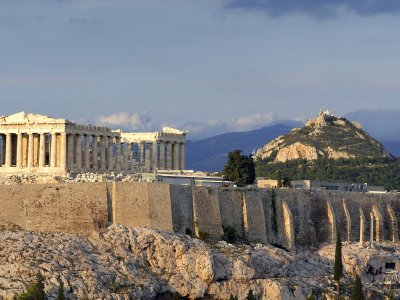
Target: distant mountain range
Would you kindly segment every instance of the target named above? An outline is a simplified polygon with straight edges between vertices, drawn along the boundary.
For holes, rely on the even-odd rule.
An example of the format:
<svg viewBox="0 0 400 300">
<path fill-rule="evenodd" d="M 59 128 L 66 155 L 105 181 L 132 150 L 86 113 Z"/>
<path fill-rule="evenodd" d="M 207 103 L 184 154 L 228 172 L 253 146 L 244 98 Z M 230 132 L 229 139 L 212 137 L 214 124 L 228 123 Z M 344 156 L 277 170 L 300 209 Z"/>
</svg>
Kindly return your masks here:
<svg viewBox="0 0 400 300">
<path fill-rule="evenodd" d="M 222 171 L 227 160 L 227 153 L 234 150 L 242 150 L 244 154 L 248 155 L 251 154 L 254 149 L 258 149 L 270 141 L 281 135 L 288 133 L 294 127 L 292 126 L 284 124 L 276 124 L 256 130 L 244 132 L 234 132 L 222 134 L 201 140 L 189 140 L 186 144 L 186 168 L 189 169 L 207 171 Z"/>
<path fill-rule="evenodd" d="M 222 134 L 200 140 L 188 140 L 186 148 L 186 168 L 189 169 L 207 171 L 222 171 L 226 162 L 228 152 L 235 150 L 242 150 L 244 154 L 249 155 L 255 149 L 257 150 L 277 137 L 285 134 L 296 127 L 301 127 L 300 123 L 296 122 L 286 122 L 282 123 L 264 127 L 260 129 L 244 132 L 234 132 Z M 398 157 L 400 156 L 400 135 L 398 140 L 386 140 L 381 141 L 388 152 Z M 374 131 L 369 128 L 365 128 L 369 131 Z M 377 136 L 378 141 L 381 137 Z"/>
</svg>

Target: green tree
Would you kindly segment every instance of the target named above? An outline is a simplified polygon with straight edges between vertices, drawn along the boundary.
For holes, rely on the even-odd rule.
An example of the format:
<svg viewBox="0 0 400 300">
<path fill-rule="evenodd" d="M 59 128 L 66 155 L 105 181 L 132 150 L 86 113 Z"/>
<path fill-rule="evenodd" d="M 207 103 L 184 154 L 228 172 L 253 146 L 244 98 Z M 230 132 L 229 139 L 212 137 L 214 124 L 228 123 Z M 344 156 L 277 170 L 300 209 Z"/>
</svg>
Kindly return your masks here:
<svg viewBox="0 0 400 300">
<path fill-rule="evenodd" d="M 236 150 L 229 153 L 228 156 L 228 160 L 223 172 L 224 178 L 233 182 L 234 182 L 239 186 L 244 186 L 249 184 L 253 184 L 255 180 L 255 165 L 253 160 L 251 156 L 242 155 L 240 150 Z"/>
<path fill-rule="evenodd" d="M 351 299 L 354 300 L 364 300 L 364 296 L 362 286 L 361 280 L 358 274 L 357 274 L 355 278 L 355 281 L 352 293 Z"/>
<path fill-rule="evenodd" d="M 59 280 L 59 286 L 57 295 L 56 300 L 65 300 L 64 291 L 64 285 L 62 281 L 63 280 Z"/>
<path fill-rule="evenodd" d="M 282 181 L 282 186 L 287 187 L 291 187 L 291 183 L 289 177 L 285 176 L 283 180 Z"/>
<path fill-rule="evenodd" d="M 342 252 L 342 250 L 341 234 L 338 230 L 337 235 L 335 251 L 334 273 L 334 279 L 337 283 L 337 289 L 339 297 L 340 299 L 340 280 L 343 274 Z"/>
<path fill-rule="evenodd" d="M 282 177 L 281 170 L 278 170 L 277 175 L 277 187 L 280 188 L 281 188 L 283 183 L 282 181 Z"/>
<path fill-rule="evenodd" d="M 253 293 L 253 292 L 254 291 L 250 290 L 246 298 L 246 300 L 256 300 L 257 298 Z"/>
<path fill-rule="evenodd" d="M 40 274 L 42 273 L 38 273 L 34 281 L 28 285 L 26 292 L 17 297 L 17 300 L 47 300 L 46 293 L 45 295 L 44 288 L 44 279 L 43 275 Z"/>
</svg>

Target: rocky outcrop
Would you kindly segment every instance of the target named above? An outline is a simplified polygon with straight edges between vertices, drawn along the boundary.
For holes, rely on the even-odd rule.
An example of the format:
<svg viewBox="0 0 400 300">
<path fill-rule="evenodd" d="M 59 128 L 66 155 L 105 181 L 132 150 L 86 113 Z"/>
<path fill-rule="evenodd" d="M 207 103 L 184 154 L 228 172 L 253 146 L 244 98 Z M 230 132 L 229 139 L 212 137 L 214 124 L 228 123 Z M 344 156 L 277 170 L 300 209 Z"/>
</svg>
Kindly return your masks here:
<svg viewBox="0 0 400 300">
<path fill-rule="evenodd" d="M 267 144 L 256 152 L 256 159 L 265 159 L 271 162 L 285 162 L 300 159 L 310 161 L 316 160 L 321 158 L 338 159 L 345 159 L 364 158 L 371 159 L 388 158 L 392 156 L 385 150 L 381 144 L 362 130 L 359 124 L 353 123 L 346 119 L 333 116 L 330 112 L 321 112 L 317 118 L 308 120 L 304 127 L 293 129 L 290 133 L 279 137 Z"/>
<path fill-rule="evenodd" d="M 289 160 L 301 159 L 305 159 L 309 161 L 318 159 L 318 158 L 322 153 L 318 151 L 316 147 L 306 145 L 299 142 L 298 142 L 289 146 L 281 148 L 277 154 L 276 157 L 276 161 L 283 162 L 285 162 Z"/>
<path fill-rule="evenodd" d="M 292 254 L 282 249 L 266 245 L 233 245 L 222 242 L 211 245 L 185 235 L 170 234 L 146 228 L 130 228 L 114 225 L 100 236 L 94 236 L 89 240 L 66 234 L 49 234 L 19 231 L 0 231 L 0 299 L 10 299 L 22 292 L 38 271 L 45 276 L 45 290 L 50 300 L 54 300 L 60 280 L 65 284 L 65 296 L 69 299 L 153 299 L 163 295 L 177 293 L 188 298 L 227 299 L 232 295 L 244 300 L 251 289 L 261 299 L 304 299 L 310 291 L 328 288 L 331 283 L 334 250 L 333 246 L 328 246 L 316 252 L 304 251 Z M 360 252 L 358 247 L 353 244 L 344 247 L 344 260 L 347 272 L 351 274 L 358 270 L 364 270 L 365 264 L 373 264 L 373 257 L 378 257 L 378 261 L 384 264 L 388 259 L 397 263 L 399 259 L 398 250 L 391 250 L 391 255 L 386 251 L 364 249 Z"/>
</svg>

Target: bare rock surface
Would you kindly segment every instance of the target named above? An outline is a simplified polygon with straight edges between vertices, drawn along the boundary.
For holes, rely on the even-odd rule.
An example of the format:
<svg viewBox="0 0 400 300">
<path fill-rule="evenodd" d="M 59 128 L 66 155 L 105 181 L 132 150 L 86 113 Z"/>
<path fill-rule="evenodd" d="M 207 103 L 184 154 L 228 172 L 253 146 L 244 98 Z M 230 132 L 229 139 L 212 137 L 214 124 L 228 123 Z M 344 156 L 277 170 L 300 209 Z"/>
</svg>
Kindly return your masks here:
<svg viewBox="0 0 400 300">
<path fill-rule="evenodd" d="M 55 299 L 59 282 L 63 281 L 65 288 L 65 296 L 69 299 L 154 299 L 161 295 L 177 293 L 192 299 L 228 299 L 232 295 L 244 300 L 251 289 L 261 299 L 305 299 L 309 292 L 317 290 L 328 290 L 333 267 L 334 246 L 329 245 L 314 252 L 304 250 L 294 255 L 282 249 L 266 245 L 232 245 L 225 242 L 210 245 L 185 235 L 171 234 L 145 228 L 129 228 L 114 224 L 105 232 L 99 236 L 94 236 L 90 240 L 67 234 L 56 234 L 21 231 L 0 231 L 0 299 L 10 299 L 24 291 L 28 283 L 32 281 L 37 272 L 41 272 L 45 278 L 45 289 L 49 299 Z M 343 252 L 346 271 L 350 275 L 358 271 L 363 272 L 365 280 L 370 280 L 368 273 L 371 266 L 375 270 L 389 261 L 397 264 L 400 256 L 398 248 L 378 249 L 361 249 L 355 244 L 345 245 Z"/>
</svg>

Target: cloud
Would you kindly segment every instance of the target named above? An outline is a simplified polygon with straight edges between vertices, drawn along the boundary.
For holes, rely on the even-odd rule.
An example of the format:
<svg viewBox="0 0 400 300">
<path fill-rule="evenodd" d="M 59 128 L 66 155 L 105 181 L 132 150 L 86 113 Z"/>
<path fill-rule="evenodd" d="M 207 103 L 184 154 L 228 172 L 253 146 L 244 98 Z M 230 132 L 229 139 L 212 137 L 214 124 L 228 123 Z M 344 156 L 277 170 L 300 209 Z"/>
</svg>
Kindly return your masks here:
<svg viewBox="0 0 400 300">
<path fill-rule="evenodd" d="M 113 129 L 119 128 L 121 129 L 135 131 L 152 131 L 157 130 L 157 126 L 152 123 L 152 118 L 150 114 L 146 112 L 140 113 L 135 113 L 122 112 L 118 113 L 99 116 L 95 121 L 97 125 L 110 127 Z"/>
<path fill-rule="evenodd" d="M 226 0 L 224 5 L 228 8 L 233 8 L 253 10 L 264 11 L 273 16 L 280 16 L 294 12 L 301 12 L 320 17 L 332 17 L 340 15 L 341 13 L 350 11 L 363 16 L 382 14 L 396 14 L 400 12 L 400 1 L 396 0 Z"/>
<path fill-rule="evenodd" d="M 120 112 L 114 114 L 106 115 L 102 115 L 97 118 L 94 123 L 100 126 L 105 126 L 114 129 L 122 129 L 128 131 L 137 131 L 141 132 L 146 131 L 158 131 L 164 126 L 168 126 L 189 131 L 189 139 L 195 140 L 209 137 L 228 132 L 235 132 L 248 131 L 261 128 L 265 126 L 275 124 L 279 122 L 275 114 L 270 112 L 240 116 L 226 121 L 215 118 L 204 122 L 195 122 L 193 121 L 182 124 L 161 124 L 153 122 L 151 114 L 147 112 L 137 113 Z M 294 122 L 293 120 L 287 120 L 283 123 Z"/>
<path fill-rule="evenodd" d="M 224 133 L 229 132 L 236 132 L 247 131 L 257 129 L 270 124 L 276 121 L 277 119 L 275 114 L 270 112 L 256 114 L 241 116 L 237 117 L 227 121 L 223 121 L 218 119 L 212 119 L 204 123 L 200 122 L 189 122 L 182 125 L 181 127 L 189 131 L 189 138 L 194 139 L 200 139 Z"/>
<path fill-rule="evenodd" d="M 268 112 L 267 113 L 259 114 L 255 114 L 247 116 L 242 116 L 235 119 L 233 123 L 235 131 L 245 131 L 259 128 L 276 120 L 276 117 L 274 113 Z"/>
</svg>

